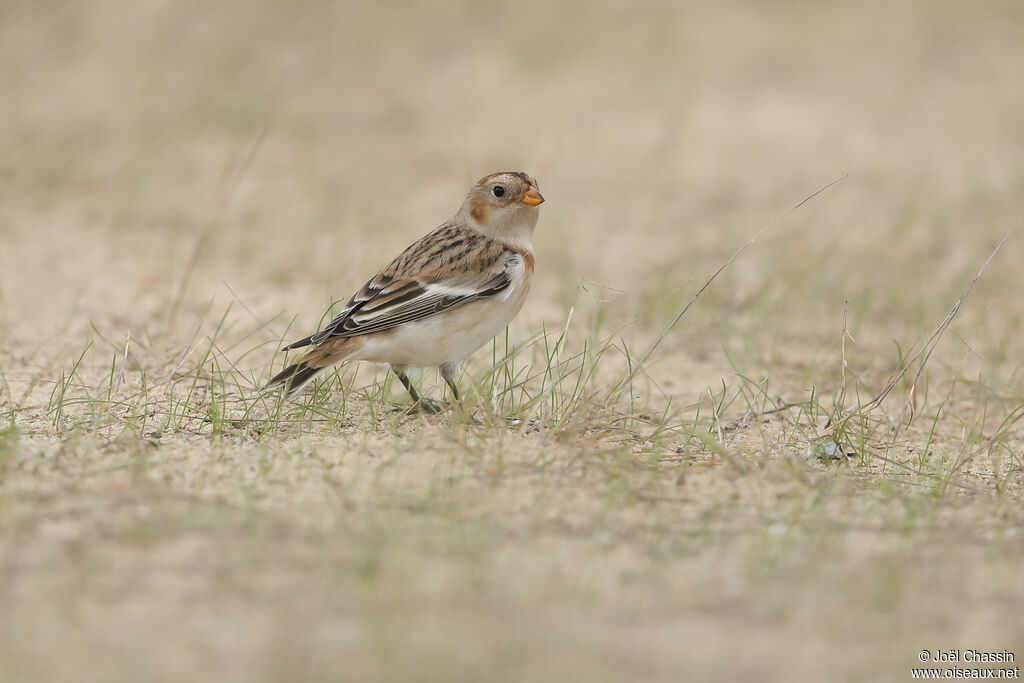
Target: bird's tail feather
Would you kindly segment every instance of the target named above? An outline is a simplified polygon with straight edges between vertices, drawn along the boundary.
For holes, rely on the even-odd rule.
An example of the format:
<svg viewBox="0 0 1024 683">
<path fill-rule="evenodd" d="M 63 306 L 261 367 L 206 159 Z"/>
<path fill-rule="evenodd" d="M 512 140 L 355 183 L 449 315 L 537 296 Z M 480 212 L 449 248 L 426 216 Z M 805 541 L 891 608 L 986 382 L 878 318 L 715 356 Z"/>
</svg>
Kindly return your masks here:
<svg viewBox="0 0 1024 683">
<path fill-rule="evenodd" d="M 303 347 L 312 344 L 312 335 L 306 337 L 295 342 L 290 343 L 281 349 L 281 351 L 286 351 L 295 349 Z"/>
<path fill-rule="evenodd" d="M 281 386 L 285 386 L 285 393 L 289 396 L 297 392 L 301 389 L 318 373 L 325 368 L 316 368 L 304 361 L 292 364 L 276 375 L 264 386 L 263 391 L 271 390 Z"/>
<path fill-rule="evenodd" d="M 285 395 L 290 396 L 301 390 L 321 371 L 335 364 L 348 358 L 361 343 L 354 338 L 345 338 L 327 342 L 309 352 L 298 362 L 290 365 L 268 381 L 263 390 L 265 392 L 281 386 L 285 386 Z"/>
</svg>

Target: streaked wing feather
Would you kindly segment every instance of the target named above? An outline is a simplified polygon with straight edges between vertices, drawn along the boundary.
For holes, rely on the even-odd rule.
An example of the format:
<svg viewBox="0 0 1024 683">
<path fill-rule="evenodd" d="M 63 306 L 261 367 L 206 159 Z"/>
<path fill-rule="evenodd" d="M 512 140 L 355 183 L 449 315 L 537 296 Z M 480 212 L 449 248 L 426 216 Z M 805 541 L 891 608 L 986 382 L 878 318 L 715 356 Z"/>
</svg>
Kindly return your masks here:
<svg viewBox="0 0 1024 683">
<path fill-rule="evenodd" d="M 394 279 L 380 273 L 365 284 L 347 304 L 344 310 L 319 332 L 310 338 L 311 343 L 319 344 L 332 337 L 350 337 L 389 329 L 399 325 L 428 317 L 477 300 L 499 294 L 511 284 L 514 271 L 522 259 L 518 254 L 510 253 L 497 271 L 483 272 L 462 280 L 449 279 L 432 282 L 422 282 L 416 279 Z"/>
</svg>

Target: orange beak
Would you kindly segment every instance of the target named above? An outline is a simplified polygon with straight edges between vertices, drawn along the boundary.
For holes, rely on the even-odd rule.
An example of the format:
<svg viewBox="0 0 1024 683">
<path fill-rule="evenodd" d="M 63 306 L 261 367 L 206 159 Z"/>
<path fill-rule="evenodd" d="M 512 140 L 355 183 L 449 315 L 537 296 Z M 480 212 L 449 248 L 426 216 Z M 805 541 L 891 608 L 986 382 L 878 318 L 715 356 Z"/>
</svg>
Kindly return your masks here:
<svg viewBox="0 0 1024 683">
<path fill-rule="evenodd" d="M 543 197 L 535 187 L 531 186 L 527 192 L 523 196 L 520 201 L 525 204 L 532 206 L 537 206 L 545 201 Z"/>
</svg>

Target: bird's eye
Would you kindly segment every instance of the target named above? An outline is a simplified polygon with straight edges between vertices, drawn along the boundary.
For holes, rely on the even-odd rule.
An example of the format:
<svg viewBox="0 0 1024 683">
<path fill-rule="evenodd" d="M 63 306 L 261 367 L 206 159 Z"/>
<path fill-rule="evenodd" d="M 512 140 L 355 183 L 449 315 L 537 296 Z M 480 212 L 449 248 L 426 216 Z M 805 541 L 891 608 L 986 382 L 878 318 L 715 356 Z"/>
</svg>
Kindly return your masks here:
<svg viewBox="0 0 1024 683">
<path fill-rule="evenodd" d="M 500 185 L 496 185 L 492 190 L 493 195 L 496 197 L 503 197 L 505 193 L 505 188 Z"/>
</svg>

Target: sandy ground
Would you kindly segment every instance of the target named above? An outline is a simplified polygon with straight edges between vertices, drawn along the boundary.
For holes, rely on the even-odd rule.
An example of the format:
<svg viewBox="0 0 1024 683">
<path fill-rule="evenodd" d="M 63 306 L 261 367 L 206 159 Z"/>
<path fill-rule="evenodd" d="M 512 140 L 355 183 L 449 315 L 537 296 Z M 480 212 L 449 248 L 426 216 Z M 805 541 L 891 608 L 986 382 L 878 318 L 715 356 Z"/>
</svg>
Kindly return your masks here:
<svg viewBox="0 0 1024 683">
<path fill-rule="evenodd" d="M 867 404 L 950 310 L 1001 238 L 1022 218 L 1024 7 L 1014 2 L 807 3 L 701 2 L 583 3 L 176 3 L 0 2 L 0 668 L 0 681 L 670 680 L 908 680 L 922 650 L 1009 651 L 1024 658 L 1022 356 L 1024 235 L 1014 233 L 973 288 L 914 386 L 915 367 L 878 408 Z M 435 418 L 405 412 L 407 398 L 377 368 L 347 366 L 314 396 L 280 405 L 253 392 L 282 362 L 279 343 L 311 332 L 334 300 L 345 298 L 398 250 L 451 215 L 476 177 L 504 168 L 533 172 L 547 198 L 536 235 L 537 281 L 508 338 L 521 348 L 511 369 L 490 370 L 506 341 L 480 351 L 465 368 L 469 405 Z M 830 181 L 846 178 L 778 222 L 730 265 L 665 338 L 630 388 L 614 387 L 716 269 L 760 228 Z M 842 465 L 806 459 L 830 432 L 849 458 Z M 443 385 L 428 371 L 417 379 L 438 397 Z M 860 406 L 866 410 L 835 429 L 834 418 Z M 569 332 L 549 361 L 564 322 Z"/>
</svg>

